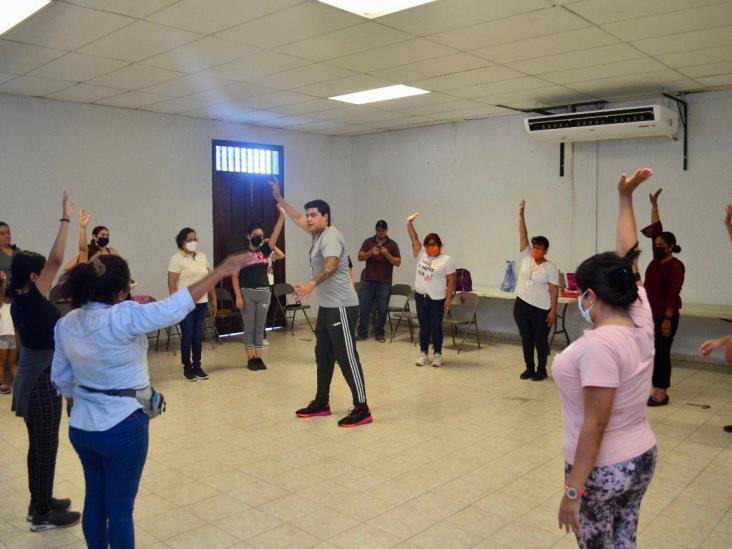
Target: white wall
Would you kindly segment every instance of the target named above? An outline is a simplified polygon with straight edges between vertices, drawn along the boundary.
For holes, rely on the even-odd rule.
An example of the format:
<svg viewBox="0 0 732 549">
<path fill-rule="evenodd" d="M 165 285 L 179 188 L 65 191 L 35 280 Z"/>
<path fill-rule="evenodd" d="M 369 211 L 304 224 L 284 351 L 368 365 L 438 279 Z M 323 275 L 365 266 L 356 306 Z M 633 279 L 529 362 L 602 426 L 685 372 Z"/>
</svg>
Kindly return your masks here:
<svg viewBox="0 0 732 549">
<path fill-rule="evenodd" d="M 212 259 L 211 139 L 227 139 L 284 145 L 286 189 L 287 198 L 300 207 L 308 199 L 321 196 L 331 201 L 336 217 L 344 221 L 352 217 L 353 200 L 348 187 L 334 194 L 332 189 L 342 180 L 337 173 L 342 169 L 348 140 L 153 113 L 5 95 L 0 95 L 0 219 L 10 224 L 15 242 L 23 248 L 47 254 L 59 224 L 61 188 L 66 184 L 81 206 L 92 213 L 92 225 L 103 224 L 111 229 L 111 244 L 129 261 L 133 275 L 138 283 L 137 292 L 160 296 L 167 295 L 166 274 L 168 260 L 175 251 L 174 236 L 185 225 L 197 229 L 203 251 Z M 306 253 L 309 242 L 307 234 L 287 222 L 288 280 L 299 281 L 309 269 Z M 73 223 L 67 248 L 67 257 L 72 257 L 77 249 L 78 224 Z"/>
</svg>

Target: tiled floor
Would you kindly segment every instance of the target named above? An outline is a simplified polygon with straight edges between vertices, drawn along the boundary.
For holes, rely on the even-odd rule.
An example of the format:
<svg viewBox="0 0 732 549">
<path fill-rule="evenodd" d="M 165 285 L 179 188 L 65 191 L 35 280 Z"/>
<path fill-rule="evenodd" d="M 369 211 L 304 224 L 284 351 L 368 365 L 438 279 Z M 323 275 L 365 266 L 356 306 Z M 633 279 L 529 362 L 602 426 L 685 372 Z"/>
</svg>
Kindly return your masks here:
<svg viewBox="0 0 732 549">
<path fill-rule="evenodd" d="M 254 373 L 242 368 L 243 347 L 239 339 L 205 350 L 205 366 L 211 375 L 209 382 L 186 383 L 181 380 L 176 356 L 163 352 L 150 354 L 150 368 L 154 382 L 168 400 L 168 412 L 152 423 L 150 451 L 135 512 L 138 546 L 155 548 L 274 547 L 363 548 L 574 547 L 574 539 L 557 530 L 556 513 L 562 489 L 561 422 L 557 391 L 551 380 L 540 383 L 519 380 L 521 357 L 519 345 L 490 341 L 482 349 L 458 354 L 448 349 L 444 368 L 414 367 L 415 348 L 404 340 L 382 344 L 372 341 L 359 344 L 374 424 L 349 430 L 338 428 L 335 421 L 349 408 L 350 394 L 341 375 L 335 373 L 332 394 L 333 417 L 299 420 L 292 412 L 313 398 L 315 378 L 313 343 L 306 326 L 295 333 L 274 333 L 265 355 L 269 370 Z M 677 368 L 669 407 L 648 411 L 659 442 L 660 462 L 641 514 L 640 547 L 732 547 L 732 437 L 720 429 L 732 420 L 732 375 L 719 367 Z M 9 413 L 9 397 L 1 396 L 0 409 L 0 547 L 84 547 L 81 527 L 32 535 L 23 517 L 28 500 L 25 468 L 26 434 L 22 421 Z M 64 417 L 55 494 L 73 498 L 76 510 L 82 506 L 84 485 L 79 460 L 69 445 Z M 710 409 L 688 406 L 687 402 L 710 404 Z"/>
</svg>

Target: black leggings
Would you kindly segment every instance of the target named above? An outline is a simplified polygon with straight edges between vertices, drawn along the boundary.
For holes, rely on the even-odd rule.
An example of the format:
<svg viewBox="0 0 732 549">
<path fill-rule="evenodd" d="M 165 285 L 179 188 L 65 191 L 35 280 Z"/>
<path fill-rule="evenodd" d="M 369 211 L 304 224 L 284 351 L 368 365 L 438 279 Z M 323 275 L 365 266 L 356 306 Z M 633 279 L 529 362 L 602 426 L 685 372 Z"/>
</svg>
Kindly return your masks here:
<svg viewBox="0 0 732 549">
<path fill-rule="evenodd" d="M 663 336 L 661 332 L 661 327 L 664 317 L 654 318 L 655 338 L 655 346 L 654 365 L 652 383 L 654 388 L 662 389 L 666 389 L 670 387 L 671 373 L 671 349 L 675 335 L 677 331 L 679 323 L 679 315 L 677 314 L 671 320 L 671 332 L 669 336 Z"/>
<path fill-rule="evenodd" d="M 535 370 L 534 351 L 535 347 L 538 358 L 538 370 L 546 370 L 547 360 L 549 349 L 548 336 L 551 328 L 547 323 L 548 310 L 535 307 L 517 297 L 513 313 L 522 341 L 522 345 L 525 364 L 527 369 L 533 371 Z"/>
<path fill-rule="evenodd" d="M 25 421 L 27 427 L 29 439 L 29 449 L 27 458 L 29 487 L 32 503 L 37 513 L 44 514 L 48 512 L 53 491 L 55 468 L 59 442 L 59 429 L 62 412 L 62 400 L 50 380 L 50 367 L 37 380 L 30 394 L 28 411 Z"/>
</svg>

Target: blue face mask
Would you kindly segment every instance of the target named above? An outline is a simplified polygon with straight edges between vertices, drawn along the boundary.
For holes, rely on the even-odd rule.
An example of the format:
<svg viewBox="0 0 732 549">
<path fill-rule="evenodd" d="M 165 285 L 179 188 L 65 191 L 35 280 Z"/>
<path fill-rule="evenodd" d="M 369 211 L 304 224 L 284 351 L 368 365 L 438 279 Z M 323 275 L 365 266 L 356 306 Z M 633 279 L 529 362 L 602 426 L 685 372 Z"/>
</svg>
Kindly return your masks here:
<svg viewBox="0 0 732 549">
<path fill-rule="evenodd" d="M 592 324 L 592 320 L 591 317 L 590 312 L 594 305 L 594 303 L 587 309 L 584 308 L 582 303 L 585 296 L 588 294 L 589 290 L 587 290 L 579 297 L 578 302 L 578 307 L 581 315 L 585 321 Z"/>
</svg>

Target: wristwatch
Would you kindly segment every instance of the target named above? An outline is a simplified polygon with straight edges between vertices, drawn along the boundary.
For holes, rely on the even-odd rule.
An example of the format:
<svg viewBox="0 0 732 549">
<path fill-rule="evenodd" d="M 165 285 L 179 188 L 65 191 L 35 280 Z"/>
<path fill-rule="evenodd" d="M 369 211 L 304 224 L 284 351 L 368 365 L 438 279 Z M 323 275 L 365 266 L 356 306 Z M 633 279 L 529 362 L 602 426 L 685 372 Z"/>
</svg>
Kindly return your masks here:
<svg viewBox="0 0 732 549">
<path fill-rule="evenodd" d="M 567 498 L 573 501 L 577 501 L 577 500 L 582 498 L 585 494 L 585 489 L 583 488 L 578 489 L 569 485 L 565 485 L 565 494 Z"/>
</svg>

